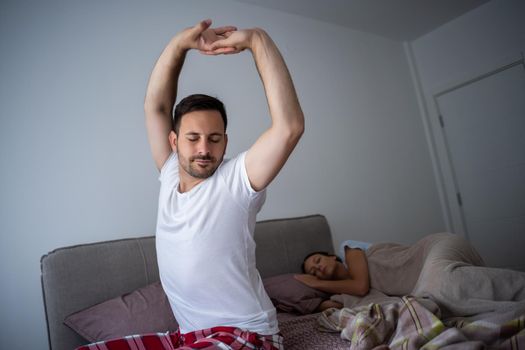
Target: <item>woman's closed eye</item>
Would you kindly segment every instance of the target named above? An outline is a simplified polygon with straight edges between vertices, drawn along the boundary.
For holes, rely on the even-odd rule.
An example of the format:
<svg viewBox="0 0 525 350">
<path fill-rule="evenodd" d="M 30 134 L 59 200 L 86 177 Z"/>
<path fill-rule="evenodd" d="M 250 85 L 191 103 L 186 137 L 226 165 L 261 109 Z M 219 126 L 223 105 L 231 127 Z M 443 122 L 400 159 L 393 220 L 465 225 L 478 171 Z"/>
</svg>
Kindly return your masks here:
<svg viewBox="0 0 525 350">
<path fill-rule="evenodd" d="M 312 265 L 308 272 L 311 275 L 316 275 L 319 269 L 318 270 L 318 265 L 320 261 L 320 257 L 314 257 L 312 260 Z"/>
</svg>

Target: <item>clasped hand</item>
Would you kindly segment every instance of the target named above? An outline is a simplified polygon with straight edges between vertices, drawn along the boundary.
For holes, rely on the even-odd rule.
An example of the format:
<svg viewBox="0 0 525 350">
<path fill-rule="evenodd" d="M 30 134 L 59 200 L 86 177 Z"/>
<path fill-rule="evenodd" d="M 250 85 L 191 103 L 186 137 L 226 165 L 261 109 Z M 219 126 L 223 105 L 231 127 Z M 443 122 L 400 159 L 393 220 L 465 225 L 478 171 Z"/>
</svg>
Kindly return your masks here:
<svg viewBox="0 0 525 350">
<path fill-rule="evenodd" d="M 254 30 L 238 30 L 233 26 L 226 26 L 214 28 L 210 28 L 212 21 L 208 19 L 200 22 L 195 26 L 186 29 L 177 35 L 181 48 L 186 50 L 193 49 L 199 50 L 203 54 L 209 55 L 232 54 L 239 53 L 247 48 L 251 49 L 251 40 Z"/>
</svg>

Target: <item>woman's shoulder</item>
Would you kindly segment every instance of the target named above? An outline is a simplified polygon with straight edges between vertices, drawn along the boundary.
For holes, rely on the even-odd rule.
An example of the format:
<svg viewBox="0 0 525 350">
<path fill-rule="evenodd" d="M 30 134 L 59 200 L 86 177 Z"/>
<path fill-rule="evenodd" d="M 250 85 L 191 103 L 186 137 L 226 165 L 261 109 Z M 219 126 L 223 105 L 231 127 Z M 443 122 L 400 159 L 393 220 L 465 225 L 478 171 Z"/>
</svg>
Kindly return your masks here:
<svg viewBox="0 0 525 350">
<path fill-rule="evenodd" d="M 366 252 L 366 250 L 373 244 L 369 242 L 358 241 L 354 240 L 346 240 L 341 243 L 339 251 L 339 256 L 344 262 L 345 258 L 345 249 L 346 247 L 350 248 L 355 249 L 355 248 L 360 249 Z"/>
</svg>

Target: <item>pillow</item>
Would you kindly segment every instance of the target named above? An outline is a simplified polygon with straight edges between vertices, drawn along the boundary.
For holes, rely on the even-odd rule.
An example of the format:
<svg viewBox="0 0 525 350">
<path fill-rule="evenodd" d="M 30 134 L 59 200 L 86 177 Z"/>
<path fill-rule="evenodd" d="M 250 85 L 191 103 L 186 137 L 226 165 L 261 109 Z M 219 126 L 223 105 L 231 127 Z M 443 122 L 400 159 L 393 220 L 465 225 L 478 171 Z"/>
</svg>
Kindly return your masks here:
<svg viewBox="0 0 525 350">
<path fill-rule="evenodd" d="M 278 310 L 303 314 L 313 313 L 322 301 L 329 299 L 330 295 L 323 292 L 307 286 L 294 278 L 294 274 L 284 274 L 263 279 L 264 286 L 272 302 Z"/>
<path fill-rule="evenodd" d="M 178 326 L 160 282 L 156 282 L 147 286 L 113 299 L 98 304 L 70 315 L 65 319 L 64 323 L 90 342 L 94 342 L 123 337 L 129 335 L 173 331 L 177 330 Z"/>
</svg>

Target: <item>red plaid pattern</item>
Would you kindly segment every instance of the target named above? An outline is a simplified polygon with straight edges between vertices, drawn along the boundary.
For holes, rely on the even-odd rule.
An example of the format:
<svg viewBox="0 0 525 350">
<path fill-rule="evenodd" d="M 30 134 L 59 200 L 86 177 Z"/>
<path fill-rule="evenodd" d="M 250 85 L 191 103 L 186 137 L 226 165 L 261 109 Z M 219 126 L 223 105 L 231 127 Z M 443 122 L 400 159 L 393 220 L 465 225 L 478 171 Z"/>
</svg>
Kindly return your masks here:
<svg viewBox="0 0 525 350">
<path fill-rule="evenodd" d="M 220 326 L 183 334 L 176 332 L 158 333 L 154 334 L 134 335 L 116 339 L 93 343 L 79 347 L 75 350 L 193 350 L 197 349 L 204 350 L 220 349 L 225 350 L 283 350 L 283 338 L 280 334 L 275 335 L 265 336 L 233 327 L 224 327 Z"/>
</svg>

